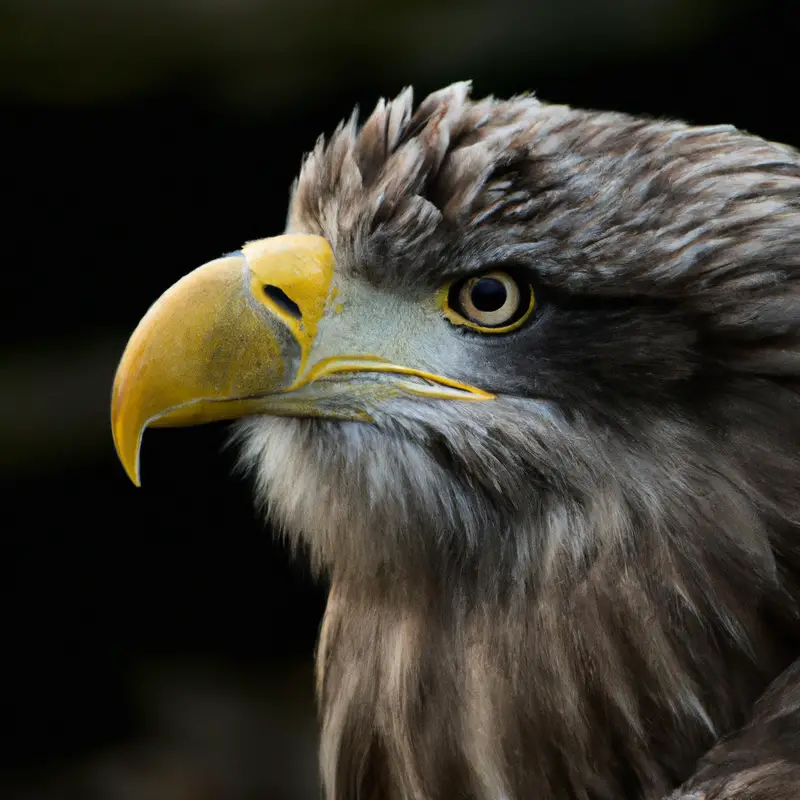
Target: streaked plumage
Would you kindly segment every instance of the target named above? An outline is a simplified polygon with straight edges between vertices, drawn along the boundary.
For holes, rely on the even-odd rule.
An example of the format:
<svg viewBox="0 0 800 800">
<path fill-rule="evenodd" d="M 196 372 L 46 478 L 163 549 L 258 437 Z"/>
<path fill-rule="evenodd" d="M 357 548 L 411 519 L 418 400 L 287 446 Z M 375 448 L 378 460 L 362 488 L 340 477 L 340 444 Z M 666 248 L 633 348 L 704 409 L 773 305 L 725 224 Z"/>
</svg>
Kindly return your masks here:
<svg viewBox="0 0 800 800">
<path fill-rule="evenodd" d="M 493 402 L 455 402 L 400 395 L 365 404 L 371 420 L 255 415 L 241 422 L 237 431 L 269 515 L 332 581 L 318 656 L 322 772 L 328 800 L 528 800 L 634 800 L 667 796 L 695 773 L 696 763 L 716 742 L 752 721 L 749 728 L 711 752 L 685 791 L 708 790 L 708 798 L 800 798 L 800 679 L 795 661 L 800 655 L 800 158 L 795 150 L 722 126 L 704 127 L 547 105 L 530 96 L 472 102 L 465 83 L 432 94 L 414 109 L 410 90 L 377 107 L 360 129 L 354 116 L 307 157 L 291 196 L 287 232 L 318 235 L 329 241 L 340 278 L 371 311 L 359 317 L 370 337 L 383 301 L 414 310 L 452 278 L 511 265 L 531 276 L 539 305 L 528 323 L 508 335 L 482 336 L 447 325 L 424 337 L 394 316 L 390 349 L 429 371 L 495 394 Z M 783 680 L 754 712 L 754 703 L 787 667 Z"/>
</svg>

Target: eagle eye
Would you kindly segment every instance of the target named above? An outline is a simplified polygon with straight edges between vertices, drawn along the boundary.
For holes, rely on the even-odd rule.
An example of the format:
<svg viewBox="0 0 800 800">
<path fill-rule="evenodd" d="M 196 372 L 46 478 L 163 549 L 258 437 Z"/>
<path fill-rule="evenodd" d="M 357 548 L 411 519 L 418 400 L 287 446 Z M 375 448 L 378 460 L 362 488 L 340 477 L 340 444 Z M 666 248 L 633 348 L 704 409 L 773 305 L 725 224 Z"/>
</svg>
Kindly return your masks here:
<svg viewBox="0 0 800 800">
<path fill-rule="evenodd" d="M 453 324 L 465 326 L 484 333 L 504 333 L 516 329 L 530 316 L 535 306 L 534 292 L 530 284 L 513 276 L 506 271 L 495 270 L 457 281 L 448 287 L 444 310 L 447 317 Z"/>
</svg>

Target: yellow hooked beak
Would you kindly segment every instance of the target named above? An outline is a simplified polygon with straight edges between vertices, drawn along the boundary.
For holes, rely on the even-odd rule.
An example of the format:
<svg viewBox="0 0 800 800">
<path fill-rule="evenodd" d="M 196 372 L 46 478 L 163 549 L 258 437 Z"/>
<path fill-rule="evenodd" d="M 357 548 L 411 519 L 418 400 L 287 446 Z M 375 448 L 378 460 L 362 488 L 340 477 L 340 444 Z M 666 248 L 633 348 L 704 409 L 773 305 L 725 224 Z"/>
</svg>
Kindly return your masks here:
<svg viewBox="0 0 800 800">
<path fill-rule="evenodd" d="M 139 486 L 139 450 L 144 429 L 149 426 L 186 426 L 262 413 L 314 414 L 306 405 L 290 402 L 291 392 L 336 372 L 389 372 L 423 379 L 424 385 L 410 388 L 411 393 L 465 399 L 491 399 L 493 395 L 450 379 L 386 361 L 374 355 L 350 353 L 309 363 L 318 327 L 335 295 L 333 253 L 325 238 L 309 235 L 285 235 L 249 243 L 238 253 L 212 261 L 185 276 L 156 301 L 136 328 L 123 354 L 114 380 L 111 414 L 113 437 L 118 456 L 131 480 Z"/>
</svg>

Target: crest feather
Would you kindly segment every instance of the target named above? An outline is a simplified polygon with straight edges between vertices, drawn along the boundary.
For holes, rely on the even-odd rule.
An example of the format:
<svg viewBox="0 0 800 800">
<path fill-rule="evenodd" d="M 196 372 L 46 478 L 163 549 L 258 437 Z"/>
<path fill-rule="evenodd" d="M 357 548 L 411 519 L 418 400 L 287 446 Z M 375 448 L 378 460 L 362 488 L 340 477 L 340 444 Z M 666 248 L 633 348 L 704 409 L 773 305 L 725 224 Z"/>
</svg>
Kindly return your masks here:
<svg viewBox="0 0 800 800">
<path fill-rule="evenodd" d="M 518 133 L 531 125 L 541 104 L 530 94 L 502 102 L 491 97 L 470 101 L 471 82 L 465 80 L 430 94 L 413 110 L 413 88 L 407 87 L 390 102 L 382 98 L 359 129 L 355 110 L 347 122 L 340 123 L 327 143 L 321 138 L 305 160 L 293 188 L 287 228 L 291 231 L 310 230 L 327 236 L 333 244 L 359 246 L 354 237 L 401 222 L 405 227 L 411 223 L 419 235 L 424 227 L 438 224 L 444 218 L 460 218 L 467 214 L 500 156 L 506 157 L 510 145 L 522 145 Z M 411 219 L 417 212 L 421 218 L 415 222 Z"/>
</svg>

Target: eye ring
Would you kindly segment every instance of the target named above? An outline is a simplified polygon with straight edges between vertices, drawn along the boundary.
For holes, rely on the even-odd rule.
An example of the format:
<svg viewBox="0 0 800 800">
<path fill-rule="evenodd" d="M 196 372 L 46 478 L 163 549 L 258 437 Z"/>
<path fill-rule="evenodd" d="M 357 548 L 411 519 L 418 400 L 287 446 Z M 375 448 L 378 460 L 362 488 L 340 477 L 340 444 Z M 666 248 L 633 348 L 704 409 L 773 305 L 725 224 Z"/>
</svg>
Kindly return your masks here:
<svg viewBox="0 0 800 800">
<path fill-rule="evenodd" d="M 536 306 L 535 294 L 529 282 L 504 270 L 492 270 L 481 274 L 458 280 L 443 288 L 441 295 L 442 307 L 445 316 L 452 324 L 466 327 L 482 333 L 507 333 L 520 327 L 530 316 Z"/>
</svg>

